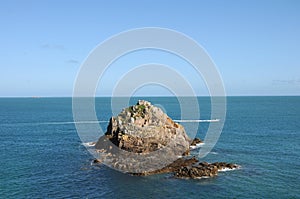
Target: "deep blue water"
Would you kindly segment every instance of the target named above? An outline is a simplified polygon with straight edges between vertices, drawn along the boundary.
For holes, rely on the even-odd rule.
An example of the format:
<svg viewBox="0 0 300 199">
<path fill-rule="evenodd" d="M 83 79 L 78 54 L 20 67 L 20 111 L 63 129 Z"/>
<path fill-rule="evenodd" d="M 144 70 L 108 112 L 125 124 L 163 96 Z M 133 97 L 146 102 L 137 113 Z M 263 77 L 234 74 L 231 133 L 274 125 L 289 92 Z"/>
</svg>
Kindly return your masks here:
<svg viewBox="0 0 300 199">
<path fill-rule="evenodd" d="M 213 178 L 196 180 L 185 180 L 175 179 L 168 175 L 160 175 L 144 177 L 136 177 L 120 173 L 105 166 L 92 166 L 91 162 L 93 158 L 85 148 L 78 137 L 75 126 L 72 122 L 72 98 L 0 98 L 0 198 L 160 198 L 279 198 L 300 198 L 300 180 L 299 176 L 300 164 L 300 97 L 228 97 L 227 104 L 227 115 L 224 129 L 218 142 L 213 150 L 204 160 L 209 162 L 222 161 L 237 163 L 243 167 L 239 170 L 224 172 Z M 172 118 L 180 118 L 178 102 L 175 98 L 145 98 L 156 104 L 161 104 Z M 108 120 L 111 115 L 110 104 L 110 98 L 96 98 L 96 105 L 98 120 Z M 210 109 L 210 98 L 199 98 L 201 113 L 201 119 L 209 119 Z M 202 122 L 197 136 L 203 138 L 208 125 Z M 104 129 L 107 124 L 101 124 Z M 133 104 L 136 99 L 132 99 Z"/>
</svg>

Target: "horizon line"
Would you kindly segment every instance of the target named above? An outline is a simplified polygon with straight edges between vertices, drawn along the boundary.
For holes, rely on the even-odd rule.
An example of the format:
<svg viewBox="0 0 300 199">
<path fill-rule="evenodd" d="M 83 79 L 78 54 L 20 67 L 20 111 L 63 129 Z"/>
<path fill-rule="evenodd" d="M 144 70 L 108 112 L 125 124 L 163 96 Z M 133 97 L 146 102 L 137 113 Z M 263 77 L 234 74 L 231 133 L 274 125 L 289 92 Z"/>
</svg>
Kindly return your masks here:
<svg viewBox="0 0 300 199">
<path fill-rule="evenodd" d="M 131 97 L 299 97 L 300 95 L 300 94 L 296 95 L 235 95 L 217 96 L 204 95 L 190 96 L 183 96 L 165 95 L 152 95 L 146 96 L 148 95 L 135 96 L 112 96 L 114 97 L 120 98 Z M 75 96 L 0 96 L 0 98 L 72 98 Z M 108 98 L 113 97 L 111 96 L 79 96 L 77 97 L 74 98 Z"/>
</svg>

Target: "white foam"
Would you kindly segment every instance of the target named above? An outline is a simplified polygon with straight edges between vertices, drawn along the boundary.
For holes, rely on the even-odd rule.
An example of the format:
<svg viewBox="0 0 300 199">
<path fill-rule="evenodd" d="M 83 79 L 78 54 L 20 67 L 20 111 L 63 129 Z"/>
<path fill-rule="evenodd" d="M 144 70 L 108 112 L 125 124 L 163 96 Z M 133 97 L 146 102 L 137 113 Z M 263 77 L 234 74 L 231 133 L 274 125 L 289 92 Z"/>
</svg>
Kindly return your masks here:
<svg viewBox="0 0 300 199">
<path fill-rule="evenodd" d="M 84 146 L 89 147 L 94 147 L 96 144 L 96 142 L 85 142 L 87 143 L 82 143 Z"/>
<path fill-rule="evenodd" d="M 209 176 L 204 176 L 200 177 L 196 177 L 196 179 L 207 179 L 211 177 Z"/>
<path fill-rule="evenodd" d="M 198 144 L 190 146 L 190 150 L 194 150 L 199 148 L 203 146 L 205 143 L 198 143 Z"/>
<path fill-rule="evenodd" d="M 222 172 L 224 172 L 234 170 L 234 167 L 233 169 L 227 168 L 223 168 L 217 171 Z"/>
<path fill-rule="evenodd" d="M 215 152 L 209 152 L 212 154 L 217 155 L 219 153 Z"/>
<path fill-rule="evenodd" d="M 231 168 L 233 169 L 229 168 L 223 168 L 217 171 L 221 172 L 232 171 L 233 170 L 240 169 L 240 166 L 236 167 L 238 168 Z"/>
</svg>

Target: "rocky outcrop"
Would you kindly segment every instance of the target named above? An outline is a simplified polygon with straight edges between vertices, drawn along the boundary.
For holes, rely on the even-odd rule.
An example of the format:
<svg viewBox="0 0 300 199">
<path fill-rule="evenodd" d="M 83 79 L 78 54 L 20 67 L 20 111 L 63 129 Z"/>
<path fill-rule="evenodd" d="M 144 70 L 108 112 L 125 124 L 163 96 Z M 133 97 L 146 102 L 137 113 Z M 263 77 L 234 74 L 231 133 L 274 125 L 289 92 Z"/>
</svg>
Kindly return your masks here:
<svg viewBox="0 0 300 199">
<path fill-rule="evenodd" d="M 238 169 L 239 167 L 238 165 L 230 163 L 220 162 L 209 163 L 205 162 L 199 162 L 199 160 L 194 157 L 190 158 L 180 158 L 175 161 L 169 165 L 161 169 L 154 171 L 146 173 L 131 173 L 134 175 L 143 175 L 141 176 L 148 175 L 166 173 L 174 173 L 174 177 L 178 178 L 189 179 L 197 179 L 211 177 L 217 176 L 219 171 Z"/>
<path fill-rule="evenodd" d="M 180 158 L 176 160 L 172 163 L 168 165 L 167 166 L 157 170 L 145 173 L 133 173 L 131 174 L 141 176 L 148 175 L 159 174 L 166 173 L 170 173 L 179 171 L 181 168 L 186 166 L 187 167 L 192 165 L 198 162 L 198 160 L 194 157 L 188 159 L 184 158 Z"/>
<path fill-rule="evenodd" d="M 236 169 L 240 167 L 239 166 L 235 164 L 228 163 L 222 162 L 209 163 L 205 162 L 199 162 L 201 163 L 184 166 L 183 166 L 179 169 L 175 171 L 174 176 L 178 178 L 188 178 L 197 179 L 207 177 L 213 177 L 217 175 L 219 171 Z"/>
<path fill-rule="evenodd" d="M 102 160 L 104 155 L 104 161 L 114 168 L 133 173 L 148 173 L 164 167 L 178 159 L 178 157 L 183 155 L 188 154 L 191 140 L 187 135 L 182 125 L 176 123 L 163 112 L 160 108 L 153 106 L 150 102 L 139 100 L 136 105 L 123 109 L 121 113 L 116 116 L 111 118 L 105 135 L 101 137 L 96 144 L 95 147 L 101 154 Z"/>
<path fill-rule="evenodd" d="M 203 143 L 200 139 L 196 138 L 192 140 L 188 137 L 182 125 L 176 123 L 163 112 L 160 108 L 153 106 L 150 102 L 139 100 L 136 105 L 124 109 L 116 116 L 111 118 L 105 135 L 101 136 L 95 146 L 99 158 L 94 163 L 100 162 L 118 170 L 135 175 L 147 175 L 173 172 L 175 177 L 180 178 L 199 178 L 208 176 L 211 177 L 217 175 L 218 171 L 225 168 L 236 168 L 234 164 L 218 163 L 200 163 L 195 157 L 191 158 L 187 158 L 190 148 L 195 147 Z"/>
<path fill-rule="evenodd" d="M 158 150 L 167 146 L 167 145 L 172 146 L 173 150 L 185 152 L 189 149 L 190 140 L 186 134 L 184 128 L 179 124 L 170 119 L 160 108 L 153 106 L 150 102 L 139 100 L 137 104 L 125 109 L 117 116 L 111 118 L 107 131 L 105 135 L 120 149 L 135 153 L 149 153 Z"/>
</svg>

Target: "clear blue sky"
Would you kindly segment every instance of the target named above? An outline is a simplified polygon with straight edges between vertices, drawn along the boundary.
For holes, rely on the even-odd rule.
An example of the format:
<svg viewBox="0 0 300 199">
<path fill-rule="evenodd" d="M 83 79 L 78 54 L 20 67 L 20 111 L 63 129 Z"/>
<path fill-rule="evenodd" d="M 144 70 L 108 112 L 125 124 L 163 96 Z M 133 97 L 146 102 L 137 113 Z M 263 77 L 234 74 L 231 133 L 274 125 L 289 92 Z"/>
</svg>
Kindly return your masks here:
<svg viewBox="0 0 300 199">
<path fill-rule="evenodd" d="M 71 96 L 75 79 L 81 64 L 93 48 L 107 38 L 122 31 L 134 28 L 149 27 L 162 27 L 177 30 L 191 37 L 204 47 L 216 64 L 222 76 L 227 94 L 232 95 L 300 95 L 300 1 L 295 0 L 267 1 L 244 0 L 238 1 L 199 1 L 153 0 L 99 1 L 45 0 L 27 1 L 2 0 L 0 4 L 0 23 L 1 27 L 0 48 L 1 59 L 0 88 L 0 96 Z M 108 94 L 111 87 L 108 82 L 99 94 Z M 151 61 L 151 56 L 143 54 L 139 63 Z M 150 88 L 153 92 L 161 93 L 160 88 Z M 128 64 L 129 55 L 122 64 Z M 122 72 L 116 69 L 116 75 Z M 203 91 L 196 91 L 200 96 Z M 155 54 L 152 58 L 156 58 Z M 189 78 L 193 81 L 193 77 Z"/>
</svg>

